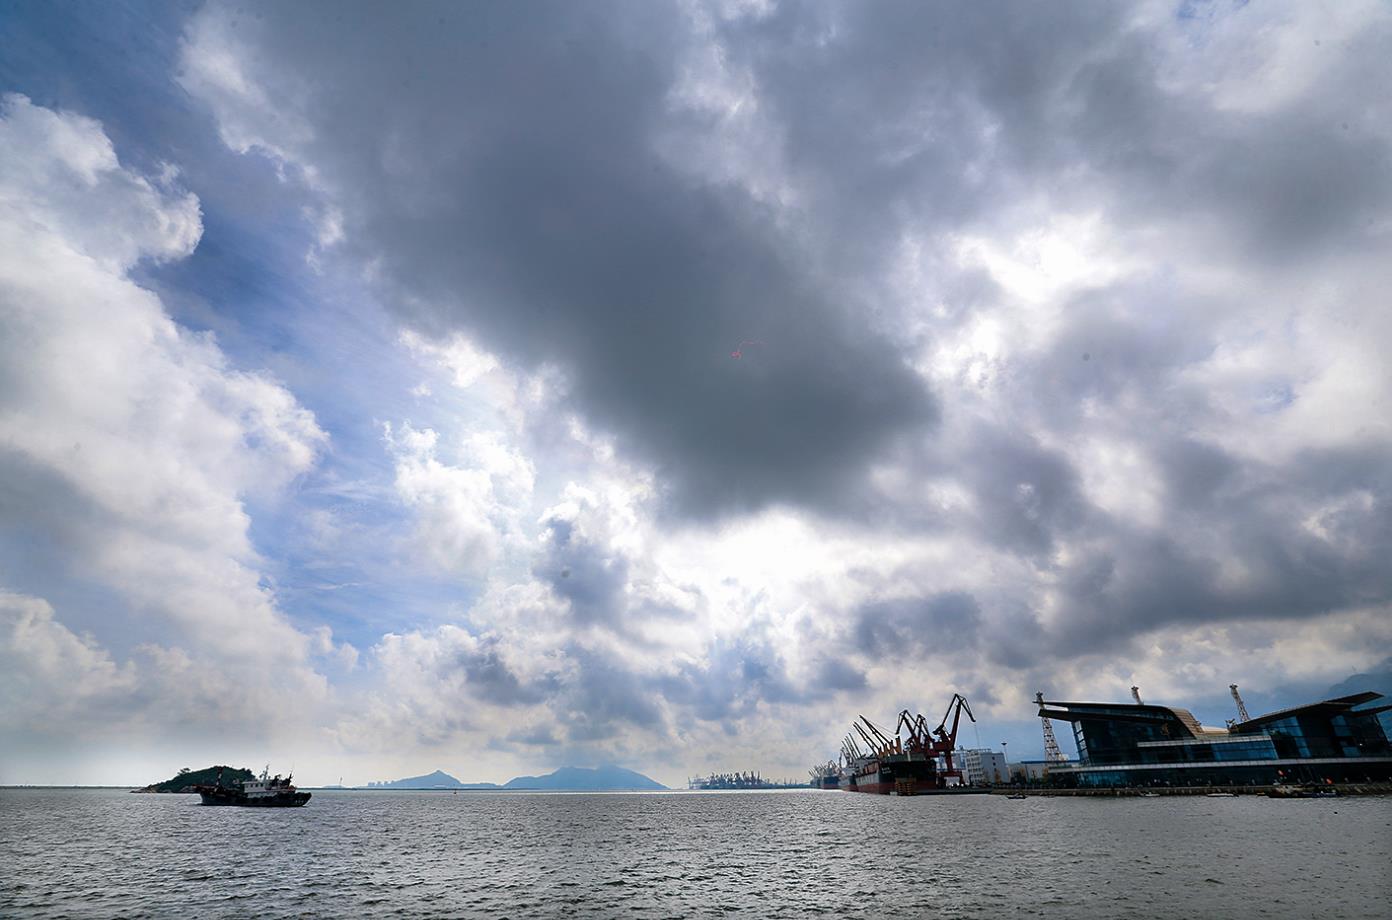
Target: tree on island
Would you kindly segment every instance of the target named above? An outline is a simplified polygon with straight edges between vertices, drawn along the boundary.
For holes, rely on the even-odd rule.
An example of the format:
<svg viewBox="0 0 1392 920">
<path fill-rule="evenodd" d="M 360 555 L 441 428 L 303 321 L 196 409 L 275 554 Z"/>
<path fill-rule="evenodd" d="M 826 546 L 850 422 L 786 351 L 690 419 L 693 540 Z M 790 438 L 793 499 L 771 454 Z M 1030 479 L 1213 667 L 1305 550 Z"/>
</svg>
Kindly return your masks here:
<svg viewBox="0 0 1392 920">
<path fill-rule="evenodd" d="M 196 791 L 195 787 L 202 785 L 213 786 L 232 786 L 255 778 L 253 772 L 246 768 L 234 768 L 224 765 L 215 765 L 195 772 L 187 767 L 181 768 L 174 777 L 164 781 L 151 784 L 136 791 L 156 793 L 190 793 Z"/>
</svg>

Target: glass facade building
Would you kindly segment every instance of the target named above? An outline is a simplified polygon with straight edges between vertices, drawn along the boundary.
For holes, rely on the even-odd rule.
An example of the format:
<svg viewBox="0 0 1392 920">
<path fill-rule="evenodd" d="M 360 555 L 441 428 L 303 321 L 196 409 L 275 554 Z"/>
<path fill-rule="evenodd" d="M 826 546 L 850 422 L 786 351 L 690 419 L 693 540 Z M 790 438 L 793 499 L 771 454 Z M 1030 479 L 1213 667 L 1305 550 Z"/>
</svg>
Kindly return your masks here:
<svg viewBox="0 0 1392 920">
<path fill-rule="evenodd" d="M 1051 768 L 1050 777 L 1055 784 L 1085 787 L 1217 785 L 1257 785 L 1284 782 L 1392 782 L 1392 748 L 1383 722 L 1392 706 L 1371 705 L 1382 698 L 1378 693 L 1366 692 L 1264 715 L 1220 729 L 1202 726 L 1188 710 L 1156 705 L 1043 701 L 1039 716 L 1071 723 L 1079 755 L 1079 763 Z"/>
</svg>

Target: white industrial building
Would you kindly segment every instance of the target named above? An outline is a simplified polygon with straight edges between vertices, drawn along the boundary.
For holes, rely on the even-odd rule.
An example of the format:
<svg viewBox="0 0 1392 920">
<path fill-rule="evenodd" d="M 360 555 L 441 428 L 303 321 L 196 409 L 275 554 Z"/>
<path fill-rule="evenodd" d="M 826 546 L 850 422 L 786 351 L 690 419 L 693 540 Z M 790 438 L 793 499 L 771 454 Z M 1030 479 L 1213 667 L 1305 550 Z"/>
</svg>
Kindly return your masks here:
<svg viewBox="0 0 1392 920">
<path fill-rule="evenodd" d="M 1051 767 L 1070 766 L 1070 762 L 1066 760 L 1054 762 L 1043 760 L 1030 760 L 1008 765 L 1013 781 L 1018 783 L 1039 784 L 1046 782 Z"/>
<path fill-rule="evenodd" d="M 964 780 L 968 785 L 979 786 L 1010 783 L 1010 776 L 1004 754 L 987 749 L 969 749 L 958 752 L 957 756 L 963 770 Z"/>
</svg>

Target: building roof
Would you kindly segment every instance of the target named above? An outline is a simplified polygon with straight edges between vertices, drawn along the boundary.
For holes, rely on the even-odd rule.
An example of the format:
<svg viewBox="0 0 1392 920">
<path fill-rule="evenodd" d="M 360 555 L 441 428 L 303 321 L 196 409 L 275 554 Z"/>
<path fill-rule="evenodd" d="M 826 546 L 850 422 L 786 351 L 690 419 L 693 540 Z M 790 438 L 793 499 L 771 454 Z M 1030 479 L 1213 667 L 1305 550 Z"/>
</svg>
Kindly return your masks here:
<svg viewBox="0 0 1392 920">
<path fill-rule="evenodd" d="M 1382 694 L 1371 691 L 1359 693 L 1268 713 L 1234 725 L 1232 731 L 1241 733 L 1277 720 L 1304 715 L 1332 716 L 1380 698 Z M 1359 714 L 1370 714 L 1380 710 L 1365 711 Z"/>
<path fill-rule="evenodd" d="M 1234 725 L 1229 729 L 1218 729 L 1202 726 L 1189 710 L 1148 704 L 1043 701 L 1038 716 L 1063 721 L 1075 722 L 1085 718 L 1098 718 L 1139 722 L 1166 722 L 1177 719 L 1194 738 L 1230 733 L 1244 733 L 1258 730 L 1271 722 L 1300 715 L 1315 715 L 1330 717 L 1383 697 L 1380 693 L 1369 691 L 1276 711 Z M 1369 710 L 1359 710 L 1357 714 L 1373 714 L 1386 711 L 1388 706 Z"/>
<path fill-rule="evenodd" d="M 1042 717 L 1072 722 L 1087 718 L 1099 718 L 1123 721 L 1158 723 L 1169 723 L 1177 720 L 1192 737 L 1199 738 L 1216 731 L 1201 725 L 1191 712 L 1185 709 L 1147 704 L 1069 702 L 1045 700 L 1037 713 Z"/>
</svg>

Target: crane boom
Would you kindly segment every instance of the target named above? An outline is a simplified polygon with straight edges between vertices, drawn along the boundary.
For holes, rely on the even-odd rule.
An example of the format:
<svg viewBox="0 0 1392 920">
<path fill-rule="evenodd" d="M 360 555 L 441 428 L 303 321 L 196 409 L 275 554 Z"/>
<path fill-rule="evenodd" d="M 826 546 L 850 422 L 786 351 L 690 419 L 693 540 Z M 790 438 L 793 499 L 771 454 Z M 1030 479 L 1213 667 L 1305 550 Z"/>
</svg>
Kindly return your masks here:
<svg viewBox="0 0 1392 920">
<path fill-rule="evenodd" d="M 924 721 L 921 715 L 915 716 L 906 709 L 900 712 L 895 728 L 896 741 L 907 733 L 907 740 L 901 743 L 900 748 L 906 748 L 913 752 L 923 752 L 927 746 L 931 744 L 931 737 L 927 733 L 924 727 Z"/>
<path fill-rule="evenodd" d="M 865 742 L 870 753 L 877 755 L 880 753 L 873 738 L 864 730 L 857 721 L 852 726 Z"/>
<path fill-rule="evenodd" d="M 894 742 L 888 738 L 866 716 L 862 715 L 859 718 L 869 730 L 879 744 L 880 749 L 884 751 L 892 751 L 895 747 Z"/>
<path fill-rule="evenodd" d="M 1234 684 L 1230 685 L 1231 694 L 1236 703 L 1240 721 L 1245 722 L 1250 721 L 1250 716 L 1240 695 L 1238 689 L 1238 685 Z"/>
<path fill-rule="evenodd" d="M 976 721 L 965 698 L 955 692 L 953 697 L 945 714 L 942 721 L 934 732 L 950 750 L 955 743 L 961 715 L 964 709 L 972 723 Z M 944 730 L 949 716 L 953 718 L 951 733 Z"/>
<path fill-rule="evenodd" d="M 1066 760 L 1060 749 L 1049 718 L 1041 717 L 1042 728 L 1045 746 L 1045 761 L 1053 763 L 1060 763 Z M 1044 705 L 1043 692 L 1038 691 L 1035 700 L 1038 706 L 1042 709 Z"/>
</svg>

